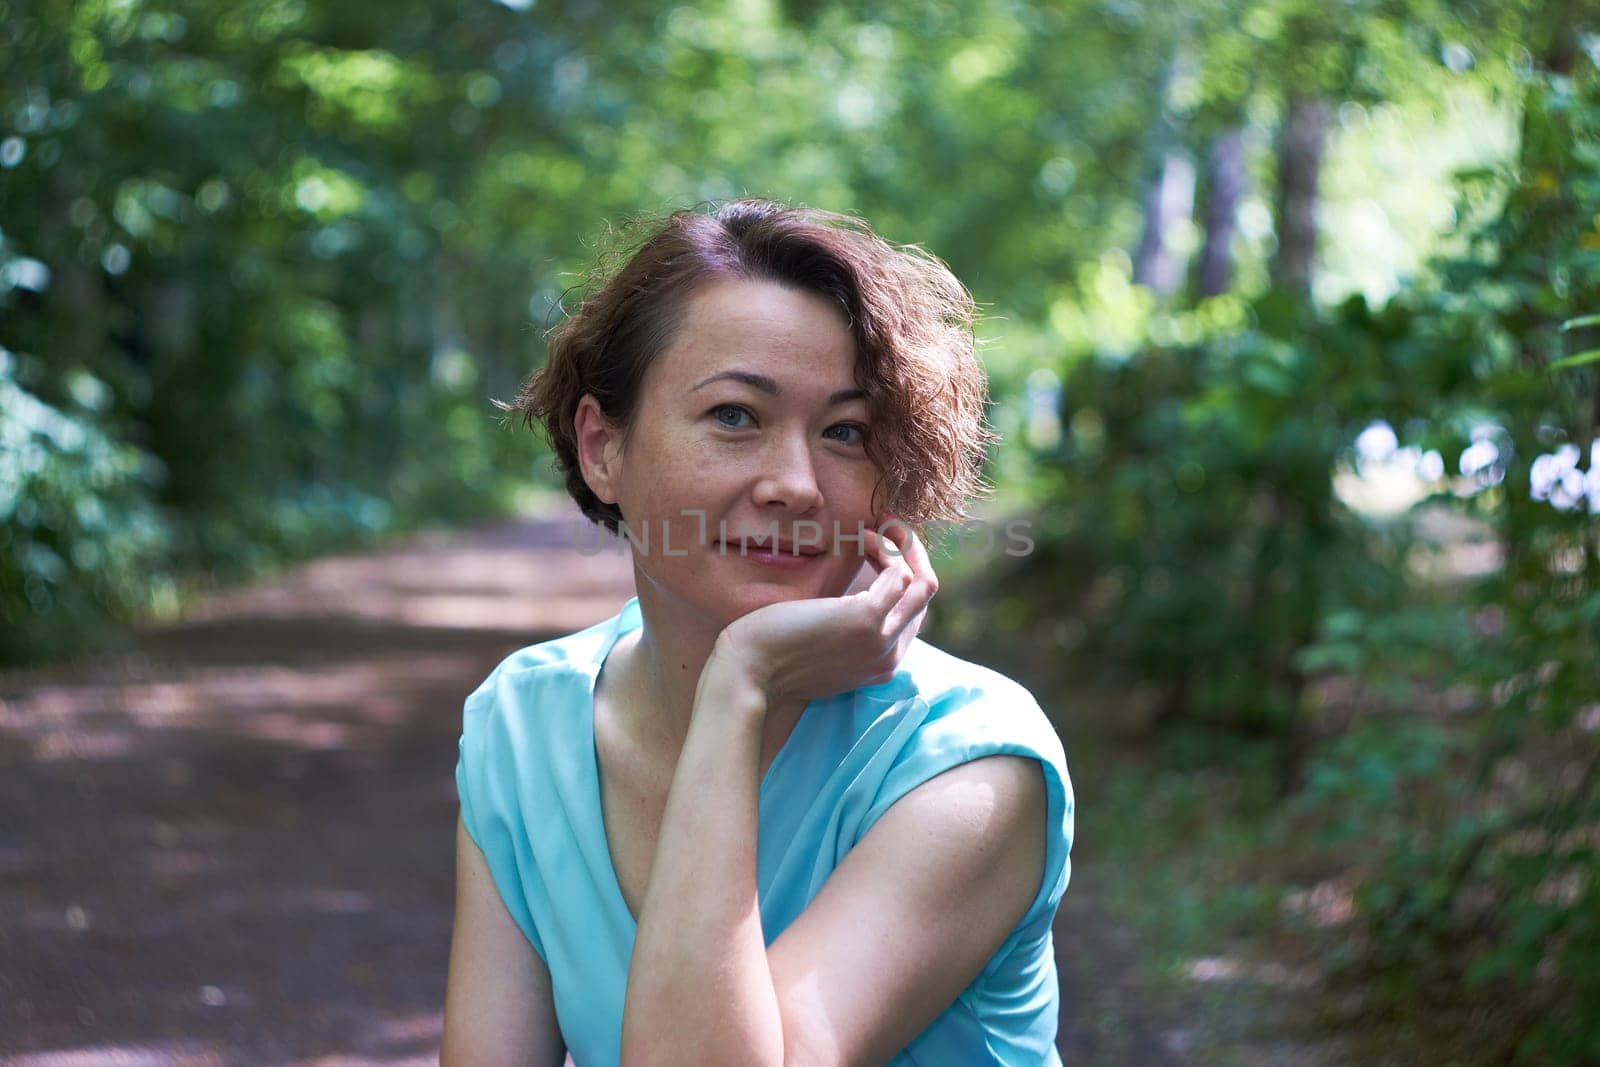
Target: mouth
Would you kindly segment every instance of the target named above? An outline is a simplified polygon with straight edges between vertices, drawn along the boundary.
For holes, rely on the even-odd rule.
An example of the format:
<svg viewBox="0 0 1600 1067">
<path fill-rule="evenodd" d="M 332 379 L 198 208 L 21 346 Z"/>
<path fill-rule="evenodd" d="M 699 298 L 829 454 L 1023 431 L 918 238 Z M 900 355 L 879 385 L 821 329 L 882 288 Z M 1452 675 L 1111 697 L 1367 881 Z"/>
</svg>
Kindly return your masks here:
<svg viewBox="0 0 1600 1067">
<path fill-rule="evenodd" d="M 803 560 L 815 558 L 824 554 L 820 547 L 808 545 L 798 546 L 792 542 L 779 540 L 774 544 L 768 541 L 746 540 L 736 540 L 722 541 L 713 542 L 713 547 L 719 548 L 725 555 L 735 552 L 748 557 L 761 558 Z"/>
</svg>

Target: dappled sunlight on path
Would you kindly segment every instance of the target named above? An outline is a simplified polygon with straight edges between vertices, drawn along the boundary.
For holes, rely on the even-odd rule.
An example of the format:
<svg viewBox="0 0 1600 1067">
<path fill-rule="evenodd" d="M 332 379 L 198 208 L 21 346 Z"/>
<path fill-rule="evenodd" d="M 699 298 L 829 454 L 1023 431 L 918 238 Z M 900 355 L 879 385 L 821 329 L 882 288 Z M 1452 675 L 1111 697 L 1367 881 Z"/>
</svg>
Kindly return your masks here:
<svg viewBox="0 0 1600 1067">
<path fill-rule="evenodd" d="M 633 591 L 626 555 L 581 556 L 571 545 L 574 510 L 477 531 L 423 536 L 388 550 L 316 561 L 261 586 L 212 596 L 178 623 L 141 632 L 133 651 L 86 666 L 8 672 L 0 686 L 0 1057 L 17 1064 L 436 1063 L 453 906 L 454 767 L 463 698 L 509 650 L 604 619 Z"/>
</svg>

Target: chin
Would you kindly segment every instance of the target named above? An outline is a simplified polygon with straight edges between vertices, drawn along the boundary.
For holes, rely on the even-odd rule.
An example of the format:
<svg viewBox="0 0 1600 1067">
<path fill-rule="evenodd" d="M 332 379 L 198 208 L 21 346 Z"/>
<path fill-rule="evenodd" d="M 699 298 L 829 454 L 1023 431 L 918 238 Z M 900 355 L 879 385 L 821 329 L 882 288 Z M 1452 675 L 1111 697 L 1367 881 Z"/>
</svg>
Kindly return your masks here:
<svg viewBox="0 0 1600 1067">
<path fill-rule="evenodd" d="M 733 619 L 765 606 L 772 604 L 811 598 L 822 594 L 797 586 L 786 586 L 780 583 L 752 581 L 727 590 L 728 598 L 734 611 Z"/>
<path fill-rule="evenodd" d="M 776 577 L 770 580 L 755 579 L 727 584 L 722 590 L 720 614 L 726 615 L 726 623 L 770 604 L 840 595 L 849 583 L 849 576 L 829 574 L 809 576 L 803 579 Z"/>
</svg>

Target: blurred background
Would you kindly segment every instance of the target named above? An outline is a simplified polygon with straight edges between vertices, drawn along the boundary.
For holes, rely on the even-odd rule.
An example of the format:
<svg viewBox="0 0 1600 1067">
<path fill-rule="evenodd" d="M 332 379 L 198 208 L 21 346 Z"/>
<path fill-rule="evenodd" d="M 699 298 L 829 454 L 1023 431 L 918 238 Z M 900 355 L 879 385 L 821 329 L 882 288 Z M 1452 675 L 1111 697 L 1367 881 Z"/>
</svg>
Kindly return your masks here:
<svg viewBox="0 0 1600 1067">
<path fill-rule="evenodd" d="M 0 0 L 0 919 L 0 1049 L 13 1063 L 424 1062 L 436 1057 L 449 931 L 459 701 L 506 651 L 610 616 L 631 589 L 625 556 L 578 556 L 544 443 L 498 417 L 589 268 L 627 246 L 627 221 L 732 195 L 764 195 L 862 215 L 891 240 L 920 243 L 946 260 L 978 298 L 997 431 L 983 521 L 1026 520 L 1033 549 L 1019 556 L 941 541 L 935 563 L 960 594 L 938 599 L 925 637 L 1023 679 L 1059 724 L 1080 796 L 1074 872 L 1057 929 L 1067 1062 L 1600 1062 L 1600 121 L 1600 14 L 1581 0 L 1098 0 L 865 3 L 747 0 L 677 6 L 594 0 Z"/>
</svg>

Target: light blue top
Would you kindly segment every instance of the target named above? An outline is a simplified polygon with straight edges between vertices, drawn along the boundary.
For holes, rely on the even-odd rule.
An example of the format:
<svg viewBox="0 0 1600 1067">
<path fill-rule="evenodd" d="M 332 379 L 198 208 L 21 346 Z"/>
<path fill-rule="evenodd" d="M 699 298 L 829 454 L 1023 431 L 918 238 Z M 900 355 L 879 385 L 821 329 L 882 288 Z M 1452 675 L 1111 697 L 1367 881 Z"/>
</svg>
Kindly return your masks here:
<svg viewBox="0 0 1600 1067">
<path fill-rule="evenodd" d="M 757 881 L 765 940 L 770 945 L 814 897 L 833 869 L 886 809 L 909 790 L 957 764 L 997 753 L 1038 758 L 1048 787 L 1047 852 L 1043 881 L 1028 911 L 975 979 L 948 1008 L 891 1061 L 894 1065 L 1060 1064 L 1055 1048 L 1059 999 L 1051 924 L 1069 877 L 1074 818 L 1073 795 L 1061 741 L 1030 692 L 997 671 L 957 658 L 918 639 L 890 681 L 810 703 L 760 782 Z M 636 927 L 619 888 L 604 830 L 594 744 L 593 691 L 602 662 L 620 637 L 642 624 L 636 596 L 614 617 L 576 633 L 521 649 L 503 660 L 465 702 L 456 781 L 465 828 L 484 854 L 505 906 L 551 971 L 558 1020 L 572 1058 L 581 1067 L 618 1064 L 626 980 Z"/>
</svg>

